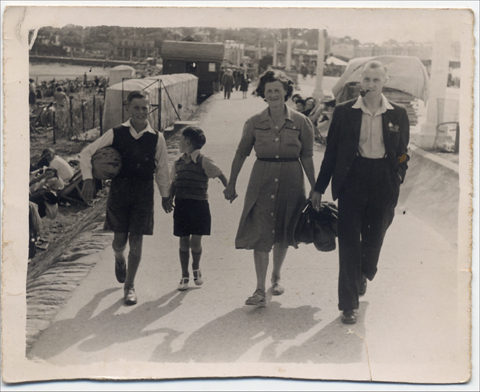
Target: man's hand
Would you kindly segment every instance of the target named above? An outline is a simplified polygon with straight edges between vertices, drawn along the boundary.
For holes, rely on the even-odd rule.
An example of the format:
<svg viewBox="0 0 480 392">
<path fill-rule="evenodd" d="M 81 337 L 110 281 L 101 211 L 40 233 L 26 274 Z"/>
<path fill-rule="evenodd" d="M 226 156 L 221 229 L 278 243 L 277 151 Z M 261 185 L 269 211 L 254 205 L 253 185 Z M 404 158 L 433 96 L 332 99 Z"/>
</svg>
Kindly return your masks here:
<svg viewBox="0 0 480 392">
<path fill-rule="evenodd" d="M 231 204 L 238 196 L 235 190 L 235 187 L 230 185 L 228 185 L 223 192 L 226 200 L 229 200 Z"/>
<path fill-rule="evenodd" d="M 168 213 L 172 212 L 173 210 L 173 199 L 170 197 L 162 197 L 162 206 L 165 212 Z"/>
<path fill-rule="evenodd" d="M 87 179 L 83 181 L 82 192 L 82 197 L 88 202 L 89 202 L 94 198 L 95 194 L 95 187 L 94 180 L 92 179 Z"/>
<path fill-rule="evenodd" d="M 322 196 L 322 194 L 318 192 L 315 191 L 313 194 L 312 199 L 311 197 L 312 207 L 317 211 L 319 211 L 321 206 Z"/>
</svg>

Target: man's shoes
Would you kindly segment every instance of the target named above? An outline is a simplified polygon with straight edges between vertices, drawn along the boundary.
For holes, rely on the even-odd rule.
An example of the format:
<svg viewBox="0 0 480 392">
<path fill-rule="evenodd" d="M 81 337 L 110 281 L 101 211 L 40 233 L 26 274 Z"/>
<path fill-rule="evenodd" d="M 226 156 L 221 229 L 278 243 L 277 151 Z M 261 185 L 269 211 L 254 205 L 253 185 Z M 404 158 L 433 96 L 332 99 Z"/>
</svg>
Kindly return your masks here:
<svg viewBox="0 0 480 392">
<path fill-rule="evenodd" d="M 178 290 L 180 291 L 184 291 L 188 289 L 189 278 L 187 277 L 182 277 L 180 282 L 178 286 Z"/>
<path fill-rule="evenodd" d="M 367 278 L 362 273 L 362 278 L 359 289 L 359 296 L 361 296 L 365 295 L 367 288 Z"/>
<path fill-rule="evenodd" d="M 345 324 L 355 324 L 357 320 L 356 310 L 344 310 L 342 315 L 341 322 Z"/>
<path fill-rule="evenodd" d="M 124 301 L 126 305 L 134 305 L 137 303 L 137 299 L 135 291 L 133 287 L 129 287 L 131 288 L 125 288 L 124 291 Z"/>
<path fill-rule="evenodd" d="M 197 270 L 193 270 L 194 282 L 197 286 L 203 285 L 204 281 L 202 277 L 201 270 L 199 269 Z"/>
<path fill-rule="evenodd" d="M 245 305 L 251 305 L 259 307 L 265 307 L 266 305 L 266 298 L 265 292 L 259 289 L 258 289 L 254 292 L 253 296 L 250 297 L 246 300 Z"/>
<path fill-rule="evenodd" d="M 126 279 L 127 272 L 126 268 L 126 264 L 125 261 L 120 262 L 116 261 L 115 264 L 115 274 L 116 278 L 119 283 L 124 283 Z"/>
<path fill-rule="evenodd" d="M 279 284 L 280 280 L 279 278 L 276 282 L 272 278 L 272 295 L 277 296 L 282 295 L 284 292 L 285 291 L 283 286 Z"/>
</svg>

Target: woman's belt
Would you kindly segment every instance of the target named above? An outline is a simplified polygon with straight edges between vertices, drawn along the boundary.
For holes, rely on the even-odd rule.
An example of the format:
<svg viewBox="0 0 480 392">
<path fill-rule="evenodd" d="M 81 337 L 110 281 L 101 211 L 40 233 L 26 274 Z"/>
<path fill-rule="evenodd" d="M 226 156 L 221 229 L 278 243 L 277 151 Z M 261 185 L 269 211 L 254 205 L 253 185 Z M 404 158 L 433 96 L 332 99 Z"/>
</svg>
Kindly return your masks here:
<svg viewBox="0 0 480 392">
<path fill-rule="evenodd" d="M 297 158 L 258 158 L 256 159 L 260 161 L 273 162 L 294 162 L 300 160 Z"/>
</svg>

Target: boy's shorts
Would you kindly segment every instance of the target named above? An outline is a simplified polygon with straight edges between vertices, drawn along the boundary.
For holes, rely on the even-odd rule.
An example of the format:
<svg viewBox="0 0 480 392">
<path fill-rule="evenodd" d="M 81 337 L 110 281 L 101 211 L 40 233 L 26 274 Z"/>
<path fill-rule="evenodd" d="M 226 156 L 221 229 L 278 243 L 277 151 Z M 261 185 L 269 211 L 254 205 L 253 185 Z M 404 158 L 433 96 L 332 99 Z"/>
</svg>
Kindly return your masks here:
<svg viewBox="0 0 480 392">
<path fill-rule="evenodd" d="M 104 226 L 104 230 L 109 230 L 120 233 L 123 232 L 139 235 L 153 235 L 154 207 L 154 180 L 147 181 L 118 178 L 114 178 L 112 181 L 107 201 L 106 218 Z"/>
<path fill-rule="evenodd" d="M 208 200 L 199 200 L 175 198 L 174 219 L 174 236 L 182 237 L 192 235 L 210 235 L 211 231 L 211 217 Z"/>
</svg>

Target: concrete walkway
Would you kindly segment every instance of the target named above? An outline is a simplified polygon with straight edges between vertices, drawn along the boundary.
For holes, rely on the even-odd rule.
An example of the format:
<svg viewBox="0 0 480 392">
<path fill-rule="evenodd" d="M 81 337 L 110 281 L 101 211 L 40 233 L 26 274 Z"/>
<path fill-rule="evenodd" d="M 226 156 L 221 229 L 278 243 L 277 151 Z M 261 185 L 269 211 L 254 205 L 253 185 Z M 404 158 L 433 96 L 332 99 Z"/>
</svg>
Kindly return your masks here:
<svg viewBox="0 0 480 392">
<path fill-rule="evenodd" d="M 211 237 L 204 237 L 201 267 L 206 281 L 202 287 L 191 286 L 185 293 L 176 290 L 181 275 L 178 254 L 178 239 L 173 236 L 172 214 L 166 215 L 161 208 L 160 195 L 156 193 L 155 234 L 144 239 L 143 260 L 136 278 L 137 306 L 124 306 L 122 286 L 115 281 L 112 248 L 87 257 L 97 259 L 96 265 L 32 348 L 28 357 L 36 362 L 51 365 L 42 371 L 42 377 L 71 378 L 171 378 L 249 376 L 259 375 L 272 377 L 448 383 L 468 379 L 467 367 L 469 342 L 464 321 L 469 311 L 458 306 L 459 287 L 465 287 L 457 268 L 457 248 L 440 234 L 401 206 L 385 240 L 377 275 L 362 298 L 357 325 L 348 326 L 341 324 L 337 307 L 338 252 L 320 253 L 311 244 L 289 249 L 283 272 L 284 295 L 272 298 L 269 292 L 266 309 L 244 306 L 245 299 L 255 290 L 255 275 L 252 251 L 234 250 L 234 239 L 241 212 L 246 186 L 254 160 L 253 153 L 243 167 L 236 188 L 240 196 L 232 205 L 224 200 L 220 181 L 211 181 L 209 190 L 213 224 Z M 227 175 L 246 119 L 266 106 L 262 100 L 251 95 L 243 100 L 241 92 L 234 92 L 230 101 L 219 95 L 200 125 L 208 137 L 203 152 L 212 157 Z M 323 157 L 323 146 L 317 146 L 314 159 L 316 174 Z"/>
</svg>

